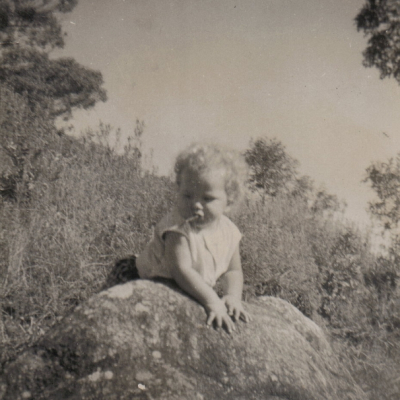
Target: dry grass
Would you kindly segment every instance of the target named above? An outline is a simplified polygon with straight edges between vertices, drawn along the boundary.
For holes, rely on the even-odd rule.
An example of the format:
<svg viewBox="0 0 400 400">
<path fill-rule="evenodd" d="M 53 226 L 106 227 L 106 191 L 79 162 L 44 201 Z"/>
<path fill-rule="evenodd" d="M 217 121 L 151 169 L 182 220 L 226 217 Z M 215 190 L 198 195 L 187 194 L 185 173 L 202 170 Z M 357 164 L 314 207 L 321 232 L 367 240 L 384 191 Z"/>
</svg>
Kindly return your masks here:
<svg viewBox="0 0 400 400">
<path fill-rule="evenodd" d="M 25 183 L 15 200 L 0 200 L 0 362 L 3 363 L 12 357 L 24 346 L 35 341 L 56 321 L 98 290 L 115 260 L 140 251 L 151 236 L 153 226 L 172 204 L 174 186 L 169 179 L 143 172 L 137 147 L 133 144 L 121 155 L 107 145 L 110 130 L 102 125 L 98 132 L 91 132 L 79 141 L 62 138 L 50 145 L 35 168 L 37 179 Z M 372 399 L 396 399 L 400 392 L 398 374 L 400 321 L 398 288 L 374 278 L 387 274 L 388 266 L 375 258 L 369 250 L 367 239 L 359 232 L 341 222 L 312 211 L 305 201 L 283 196 L 263 202 L 250 197 L 233 217 L 243 233 L 242 255 L 246 284 L 246 296 L 265 294 L 279 296 L 289 301 L 320 324 L 332 338 L 333 343 L 339 354 Z"/>
</svg>

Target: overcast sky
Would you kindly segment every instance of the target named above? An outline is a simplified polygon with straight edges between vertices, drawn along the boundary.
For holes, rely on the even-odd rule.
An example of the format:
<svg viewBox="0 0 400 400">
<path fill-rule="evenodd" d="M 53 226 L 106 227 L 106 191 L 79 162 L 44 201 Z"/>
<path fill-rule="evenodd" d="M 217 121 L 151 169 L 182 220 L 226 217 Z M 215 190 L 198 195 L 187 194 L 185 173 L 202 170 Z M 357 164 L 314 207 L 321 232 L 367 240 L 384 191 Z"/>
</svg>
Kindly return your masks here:
<svg viewBox="0 0 400 400">
<path fill-rule="evenodd" d="M 183 147 L 196 140 L 212 140 L 245 150 L 251 138 L 265 136 L 278 139 L 285 145 L 288 153 L 299 161 L 301 173 L 309 175 L 317 185 L 324 185 L 328 191 L 348 201 L 348 216 L 356 221 L 365 221 L 367 202 L 373 198 L 373 192 L 362 182 L 366 168 L 374 161 L 386 161 L 400 150 L 400 88 L 394 80 L 380 80 L 378 70 L 362 67 L 362 52 L 366 45 L 366 38 L 356 30 L 354 19 L 365 0 L 80 0 L 74 12 L 63 16 L 63 25 L 68 34 L 65 49 L 57 55 L 72 56 L 79 62 L 102 72 L 110 100 L 89 112 L 78 112 L 73 122 L 78 130 L 87 126 L 96 126 L 100 120 L 122 129 L 124 135 L 132 134 L 137 117 L 146 124 L 143 140 L 147 149 L 154 149 L 154 161 L 161 173 L 170 174 L 175 155 Z"/>
</svg>

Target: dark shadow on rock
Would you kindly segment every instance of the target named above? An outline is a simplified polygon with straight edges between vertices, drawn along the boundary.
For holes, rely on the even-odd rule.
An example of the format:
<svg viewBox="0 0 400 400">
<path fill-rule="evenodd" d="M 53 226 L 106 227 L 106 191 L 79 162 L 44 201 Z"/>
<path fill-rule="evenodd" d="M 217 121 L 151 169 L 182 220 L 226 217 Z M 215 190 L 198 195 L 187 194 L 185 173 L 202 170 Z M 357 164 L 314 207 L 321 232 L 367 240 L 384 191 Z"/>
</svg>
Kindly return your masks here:
<svg viewBox="0 0 400 400">
<path fill-rule="evenodd" d="M 101 288 L 101 291 L 108 289 L 116 285 L 125 283 L 129 281 L 138 279 L 140 278 L 138 272 L 136 265 L 136 257 L 137 256 L 133 255 L 123 259 L 117 260 L 111 271 L 108 275 L 105 282 Z"/>
</svg>

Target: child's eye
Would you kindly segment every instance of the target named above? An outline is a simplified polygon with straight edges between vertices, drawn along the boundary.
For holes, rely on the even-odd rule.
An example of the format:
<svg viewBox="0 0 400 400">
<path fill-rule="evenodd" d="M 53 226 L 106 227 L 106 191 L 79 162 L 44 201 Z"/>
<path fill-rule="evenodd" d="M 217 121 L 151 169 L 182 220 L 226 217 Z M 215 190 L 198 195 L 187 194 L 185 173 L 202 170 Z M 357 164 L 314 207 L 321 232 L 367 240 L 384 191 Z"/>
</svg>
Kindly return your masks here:
<svg viewBox="0 0 400 400">
<path fill-rule="evenodd" d="M 210 202 L 216 199 L 214 198 L 216 197 L 209 196 L 205 196 L 204 199 L 206 202 Z"/>
</svg>

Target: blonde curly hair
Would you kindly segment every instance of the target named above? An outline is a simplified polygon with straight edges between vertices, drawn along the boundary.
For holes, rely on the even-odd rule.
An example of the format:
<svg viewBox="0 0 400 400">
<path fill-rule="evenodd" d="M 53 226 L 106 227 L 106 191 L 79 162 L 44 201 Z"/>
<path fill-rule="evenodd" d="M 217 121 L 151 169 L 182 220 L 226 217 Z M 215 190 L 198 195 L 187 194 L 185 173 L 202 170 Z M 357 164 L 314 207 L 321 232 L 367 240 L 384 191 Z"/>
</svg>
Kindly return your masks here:
<svg viewBox="0 0 400 400">
<path fill-rule="evenodd" d="M 238 203 L 243 197 L 245 190 L 245 184 L 248 179 L 249 169 L 244 157 L 238 152 L 219 146 L 212 144 L 204 144 L 194 143 L 178 155 L 174 169 L 178 186 L 180 185 L 181 176 L 184 170 L 189 170 L 199 174 L 207 173 L 211 171 L 220 170 L 224 170 L 225 188 L 229 205 L 231 206 Z"/>
</svg>

